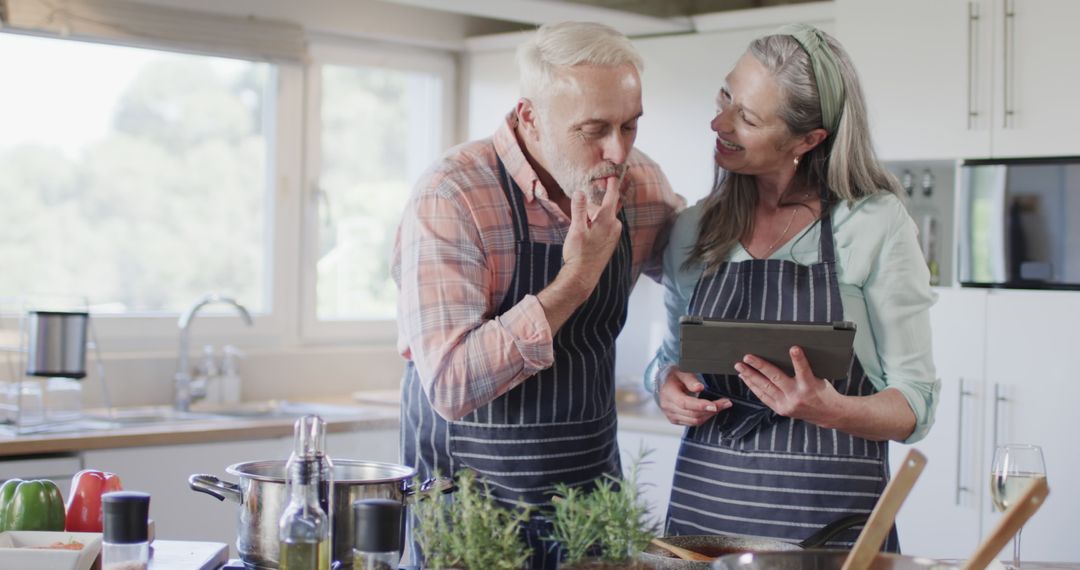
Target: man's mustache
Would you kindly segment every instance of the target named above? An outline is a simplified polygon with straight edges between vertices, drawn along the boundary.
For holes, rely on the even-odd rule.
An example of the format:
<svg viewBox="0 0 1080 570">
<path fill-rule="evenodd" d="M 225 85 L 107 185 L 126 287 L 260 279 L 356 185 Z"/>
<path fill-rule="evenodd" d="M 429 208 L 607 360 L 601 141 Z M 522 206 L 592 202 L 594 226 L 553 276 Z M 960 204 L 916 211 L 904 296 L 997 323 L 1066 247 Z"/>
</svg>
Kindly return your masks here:
<svg viewBox="0 0 1080 570">
<path fill-rule="evenodd" d="M 620 181 L 620 183 L 627 170 L 627 165 L 625 164 L 618 165 L 612 164 L 607 164 L 595 173 L 591 178 L 591 180 L 595 180 L 607 177 L 613 175 L 617 175 Z"/>
</svg>

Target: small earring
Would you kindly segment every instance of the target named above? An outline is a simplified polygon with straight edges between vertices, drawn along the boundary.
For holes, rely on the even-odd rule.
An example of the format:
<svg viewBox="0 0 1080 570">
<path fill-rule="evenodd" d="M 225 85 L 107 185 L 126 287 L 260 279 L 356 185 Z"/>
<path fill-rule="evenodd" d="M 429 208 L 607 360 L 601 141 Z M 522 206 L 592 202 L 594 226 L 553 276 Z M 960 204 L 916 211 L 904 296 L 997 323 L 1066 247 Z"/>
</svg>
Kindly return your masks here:
<svg viewBox="0 0 1080 570">
<path fill-rule="evenodd" d="M 798 155 L 796 155 L 793 160 L 794 166 L 797 168 L 799 164 L 800 158 Z"/>
</svg>

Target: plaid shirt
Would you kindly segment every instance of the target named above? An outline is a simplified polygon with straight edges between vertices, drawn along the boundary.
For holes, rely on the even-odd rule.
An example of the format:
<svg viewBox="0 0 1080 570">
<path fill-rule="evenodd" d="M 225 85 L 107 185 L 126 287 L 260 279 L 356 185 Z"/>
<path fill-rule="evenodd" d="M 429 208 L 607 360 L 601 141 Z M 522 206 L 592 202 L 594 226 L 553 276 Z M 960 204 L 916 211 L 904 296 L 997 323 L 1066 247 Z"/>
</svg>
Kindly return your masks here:
<svg viewBox="0 0 1080 570">
<path fill-rule="evenodd" d="M 398 313 L 398 348 L 403 357 L 413 362 L 434 409 L 449 419 L 458 418 L 495 399 L 553 363 L 553 335 L 542 306 L 534 295 L 528 295 L 503 314 L 495 314 L 509 289 L 517 261 L 511 211 L 499 181 L 497 156 L 523 191 L 531 241 L 562 244 L 569 229 L 570 219 L 548 196 L 515 138 L 516 116 L 511 112 L 492 138 L 466 143 L 452 149 L 421 177 L 406 207 L 393 248 L 391 271 L 399 290 Z M 632 280 L 644 272 L 658 281 L 662 272 L 661 257 L 672 221 L 685 202 L 673 192 L 657 164 L 636 149 L 629 155 L 624 194 L 624 210 L 629 227 L 633 253 Z"/>
</svg>

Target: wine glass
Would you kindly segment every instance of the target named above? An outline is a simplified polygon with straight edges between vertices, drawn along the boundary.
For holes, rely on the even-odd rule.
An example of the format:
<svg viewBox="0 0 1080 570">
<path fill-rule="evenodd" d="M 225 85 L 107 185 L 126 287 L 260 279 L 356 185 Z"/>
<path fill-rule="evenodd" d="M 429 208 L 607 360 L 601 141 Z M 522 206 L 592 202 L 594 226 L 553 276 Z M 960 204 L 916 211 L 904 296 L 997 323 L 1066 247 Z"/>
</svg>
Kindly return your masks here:
<svg viewBox="0 0 1080 570">
<path fill-rule="evenodd" d="M 1038 445 L 1022 444 L 1007 444 L 996 447 L 992 466 L 991 483 L 991 494 L 994 505 L 998 511 L 1005 511 L 1019 498 L 1033 480 L 1047 477 L 1042 450 Z M 1020 569 L 1020 547 L 1022 527 L 1013 538 L 1013 568 Z"/>
</svg>

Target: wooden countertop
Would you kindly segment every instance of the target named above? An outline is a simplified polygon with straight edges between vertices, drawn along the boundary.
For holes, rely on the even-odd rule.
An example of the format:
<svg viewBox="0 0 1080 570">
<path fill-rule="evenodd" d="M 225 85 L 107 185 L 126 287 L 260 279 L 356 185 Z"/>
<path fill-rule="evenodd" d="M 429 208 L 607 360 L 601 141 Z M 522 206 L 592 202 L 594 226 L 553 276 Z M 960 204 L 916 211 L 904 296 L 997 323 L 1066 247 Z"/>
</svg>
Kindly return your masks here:
<svg viewBox="0 0 1080 570">
<path fill-rule="evenodd" d="M 89 430 L 82 432 L 52 433 L 28 435 L 0 435 L 0 458 L 19 456 L 77 452 L 87 450 L 265 439 L 291 436 L 295 417 L 242 418 L 235 417 L 224 419 L 195 419 L 140 423 L 107 430 Z M 348 396 L 318 399 L 311 403 L 346 405 L 355 408 L 357 414 L 346 417 L 326 417 L 329 433 L 381 429 L 393 429 L 399 426 L 399 390 L 363 390 Z M 669 424 L 652 402 L 621 398 L 618 405 L 620 427 L 665 435 L 681 436 L 683 428 Z"/>
<path fill-rule="evenodd" d="M 29 435 L 0 435 L 0 457 L 76 452 L 88 450 L 245 440 L 267 439 L 291 436 L 295 417 L 235 418 L 217 419 L 191 419 L 180 421 L 147 422 L 105 430 L 89 430 L 79 433 L 52 433 Z M 330 433 L 378 429 L 397 428 L 399 420 L 398 410 L 375 406 L 355 405 L 356 415 L 327 417 L 327 428 Z M 340 404 L 344 399 L 338 398 L 335 403 Z M 317 403 L 332 403 L 327 399 Z"/>
</svg>

